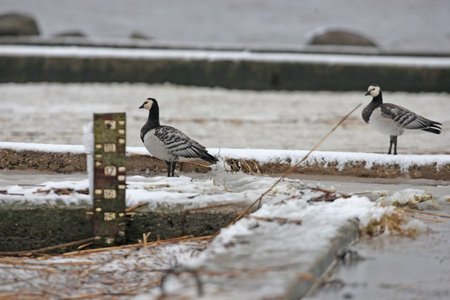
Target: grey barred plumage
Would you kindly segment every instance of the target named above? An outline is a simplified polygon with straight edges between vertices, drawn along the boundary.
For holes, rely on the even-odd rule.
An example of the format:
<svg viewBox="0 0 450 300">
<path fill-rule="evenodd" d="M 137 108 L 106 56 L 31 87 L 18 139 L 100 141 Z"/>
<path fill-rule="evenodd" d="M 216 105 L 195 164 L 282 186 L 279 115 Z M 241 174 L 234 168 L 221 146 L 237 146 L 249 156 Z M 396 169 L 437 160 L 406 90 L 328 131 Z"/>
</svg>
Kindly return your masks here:
<svg viewBox="0 0 450 300">
<path fill-rule="evenodd" d="M 149 116 L 141 131 L 140 136 L 146 148 L 153 156 L 166 162 L 169 177 L 174 176 L 174 172 L 176 164 L 180 157 L 189 158 L 199 158 L 211 163 L 215 163 L 219 160 L 207 152 L 206 148 L 179 130 L 170 126 L 160 125 L 159 116 L 159 106 L 157 101 L 153 98 L 149 98 L 138 108 L 143 108 L 149 110 Z"/>
<path fill-rule="evenodd" d="M 381 88 L 377 85 L 370 85 L 365 95 L 371 95 L 374 99 L 362 110 L 362 117 L 364 121 L 382 133 L 390 135 L 390 145 L 388 154 L 392 154 L 392 147 L 394 147 L 394 155 L 397 154 L 397 137 L 403 133 L 405 129 L 408 130 L 422 130 L 440 135 L 442 123 L 430 120 L 407 109 L 397 105 L 389 103 L 383 103 Z"/>
</svg>

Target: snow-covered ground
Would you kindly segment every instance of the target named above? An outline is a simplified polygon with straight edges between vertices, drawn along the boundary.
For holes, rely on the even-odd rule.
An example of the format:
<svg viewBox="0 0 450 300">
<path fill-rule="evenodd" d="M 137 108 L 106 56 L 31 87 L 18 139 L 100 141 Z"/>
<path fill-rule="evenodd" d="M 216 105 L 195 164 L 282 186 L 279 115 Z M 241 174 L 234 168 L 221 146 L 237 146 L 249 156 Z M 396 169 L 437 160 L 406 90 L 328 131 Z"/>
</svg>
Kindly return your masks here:
<svg viewBox="0 0 450 300">
<path fill-rule="evenodd" d="M 372 233 L 399 233 L 396 226 L 392 232 L 383 220 L 397 213 L 394 207 L 373 202 L 363 195 L 342 196 L 338 193 L 330 195 L 314 185 L 307 184 L 297 179 L 285 179 L 264 197 L 261 209 L 220 232 L 210 244 L 204 241 L 191 241 L 146 247 L 131 247 L 96 253 L 72 254 L 41 259 L 5 257 L 0 259 L 0 285 L 0 295 L 59 298 L 80 296 L 101 297 L 115 296 L 124 298 L 137 294 L 144 294 L 151 299 L 159 297 L 160 291 L 158 287 L 160 275 L 166 270 L 180 265 L 195 269 L 206 283 L 208 276 L 217 277 L 209 263 L 228 251 L 239 253 L 241 247 L 246 247 L 245 243 L 240 244 L 241 238 L 264 234 L 271 235 L 275 227 L 279 227 L 279 234 L 283 233 L 288 237 L 295 228 L 295 238 L 285 239 L 283 247 L 303 249 L 314 252 L 327 247 L 338 231 L 351 220 L 358 220 L 361 232 L 369 225 Z M 156 177 L 148 178 L 137 176 L 127 178 L 127 196 L 128 206 L 146 202 L 151 207 L 163 203 L 167 205 L 183 204 L 189 206 L 203 207 L 220 203 L 230 204 L 242 201 L 250 204 L 274 184 L 275 178 L 223 172 L 217 169 L 213 180 L 209 176 L 192 177 L 184 176 L 176 178 Z M 87 189 L 87 180 L 43 183 L 39 186 L 14 186 L 3 189 L 13 196 L 0 193 L 3 204 L 25 201 L 36 204 L 84 204 L 88 202 L 85 190 L 82 194 L 75 192 Z M 407 232 L 423 232 L 427 227 L 419 220 L 407 219 L 401 228 Z M 172 283 L 166 286 L 172 292 L 185 294 L 185 284 Z M 205 287 L 207 294 L 220 295 L 220 291 L 207 283 Z M 291 258 L 281 256 L 279 261 L 268 261 L 269 265 L 281 264 Z M 305 261 L 310 261 L 310 256 L 300 250 L 298 258 L 304 256 Z M 254 291 L 256 296 L 268 291 Z M 65 193 L 58 195 L 57 191 L 65 189 Z M 283 287 L 274 286 L 274 291 Z"/>
<path fill-rule="evenodd" d="M 371 99 L 363 95 L 367 87 L 361 87 L 361 92 L 302 92 L 268 91 L 261 92 L 164 85 L 130 84 L 67 84 L 41 83 L 37 84 L 0 84 L 0 93 L 2 97 L 2 105 L 0 141 L 66 144 L 82 144 L 82 127 L 91 120 L 93 112 L 127 112 L 127 146 L 141 146 L 139 131 L 147 117 L 146 112 L 138 109 L 147 96 L 159 99 L 162 123 L 177 127 L 209 148 L 310 149 L 347 113 L 359 103 L 367 104 Z M 420 154 L 449 154 L 450 122 L 448 112 L 450 103 L 448 94 L 427 93 L 421 94 L 384 92 L 385 101 L 401 105 L 429 118 L 444 123 L 442 135 L 438 135 L 422 132 L 416 135 L 407 134 L 399 138 L 398 147 L 399 153 Z M 363 122 L 360 115 L 362 106 L 328 138 L 318 150 L 386 153 L 389 145 L 389 138 L 376 132 Z"/>
<path fill-rule="evenodd" d="M 92 299 L 124 299 L 139 293 L 144 293 L 149 290 L 159 291 L 158 286 L 160 278 L 165 271 L 181 264 L 185 264 L 190 261 L 210 243 L 203 241 L 187 241 L 180 243 L 172 243 L 167 245 L 148 247 L 127 247 L 123 249 L 90 254 L 56 256 L 45 259 L 40 259 L 9 257 L 0 257 L 0 297 L 4 299 L 43 299 L 82 298 L 87 296 Z"/>
<path fill-rule="evenodd" d="M 222 172 L 218 172 L 214 174 L 209 174 L 205 177 L 195 178 L 183 176 L 173 178 L 163 177 L 149 177 L 135 176 L 127 177 L 127 187 L 126 196 L 127 206 L 133 206 L 147 203 L 149 207 L 154 208 L 161 206 L 173 206 L 182 205 L 186 207 L 205 207 L 210 205 L 225 204 L 229 205 L 243 203 L 248 205 L 274 183 L 276 178 L 260 176 L 260 177 L 248 176 L 244 174 L 234 174 Z M 83 180 L 50 182 L 43 182 L 36 185 L 14 185 L 1 188 L 4 192 L 0 194 L 0 203 L 6 204 L 49 205 L 90 205 L 90 199 L 87 193 L 88 185 L 88 179 Z M 267 196 L 267 201 L 279 201 L 305 187 L 299 180 L 287 180 L 281 184 L 282 190 Z"/>
<path fill-rule="evenodd" d="M 94 112 L 127 111 L 128 144 L 133 152 L 141 153 L 139 131 L 147 116 L 137 108 L 146 97 L 152 96 L 160 100 L 162 122 L 181 129 L 207 146 L 216 154 L 231 155 L 268 161 L 282 159 L 294 163 L 304 156 L 305 151 L 235 150 L 226 148 L 309 149 L 356 104 L 370 100 L 361 93 L 301 92 L 260 92 L 227 90 L 216 88 L 196 88 L 165 85 L 125 84 L 2 84 L 0 88 L 2 96 L 1 134 L 0 141 L 74 144 L 78 146 L 55 146 L 31 145 L 35 150 L 45 148 L 61 151 L 82 152 L 82 127 L 90 121 Z M 146 298 L 159 296 L 158 282 L 162 271 L 180 264 L 201 267 L 234 243 L 238 254 L 243 245 L 234 242 L 243 238 L 254 237 L 261 232 L 270 235 L 275 226 L 285 226 L 278 232 L 285 234 L 282 246 L 311 251 L 326 244 L 343 224 L 358 217 L 361 231 L 369 224 L 379 230 L 378 222 L 396 211 L 391 203 L 405 205 L 408 196 L 415 205 L 418 197 L 429 203 L 420 206 L 439 208 L 439 201 L 447 201 L 449 193 L 429 198 L 429 190 L 409 190 L 394 194 L 401 188 L 395 185 L 388 186 L 394 193 L 377 194 L 369 188 L 348 198 L 340 198 L 331 203 L 315 201 L 324 199 L 324 192 L 313 188 L 322 185 L 320 181 L 310 184 L 297 179 L 285 179 L 264 197 L 262 208 L 249 217 L 222 231 L 211 244 L 200 242 L 137 249 L 131 248 L 77 256 L 60 256 L 45 260 L 33 259 L 0 258 L 0 295 L 59 298 L 68 296 L 123 297 L 144 293 Z M 220 163 L 211 173 L 192 176 L 188 174 L 175 178 L 134 176 L 127 178 L 127 201 L 129 206 L 146 203 L 151 207 L 159 205 L 184 205 L 188 207 L 204 207 L 220 204 L 251 204 L 274 183 L 276 178 L 224 172 Z M 448 153 L 449 133 L 448 94 L 424 94 L 386 93 L 385 98 L 437 120 L 445 122 L 443 135 L 422 134 L 415 136 L 402 136 L 399 140 L 399 152 L 417 154 Z M 89 204 L 87 179 L 39 182 L 34 178 L 34 185 L 2 185 L 0 198 L 2 205 L 43 204 L 60 205 Z M 373 131 L 360 119 L 359 110 L 344 123 L 323 145 L 320 150 L 376 152 L 385 152 L 388 145 L 388 138 Z M 391 156 L 371 154 L 315 152 L 311 159 L 323 160 L 335 158 L 340 161 L 362 158 L 374 162 L 390 160 L 406 166 L 414 161 L 425 163 L 424 156 Z M 405 224 L 402 230 L 413 232 L 427 230 L 421 221 L 414 220 Z M 168 284 L 170 291 L 181 292 L 184 284 Z M 30 144 L 6 144 L 16 149 L 30 146 Z M 440 155 L 435 157 L 447 162 L 448 156 Z M 293 239 L 288 236 L 294 228 L 297 235 Z M 270 263 L 283 263 L 283 260 L 272 259 Z M 373 200 L 380 198 L 383 204 L 368 199 L 365 194 Z M 206 287 L 207 292 L 217 292 L 217 290 Z M 211 275 L 200 273 L 202 277 Z"/>
</svg>

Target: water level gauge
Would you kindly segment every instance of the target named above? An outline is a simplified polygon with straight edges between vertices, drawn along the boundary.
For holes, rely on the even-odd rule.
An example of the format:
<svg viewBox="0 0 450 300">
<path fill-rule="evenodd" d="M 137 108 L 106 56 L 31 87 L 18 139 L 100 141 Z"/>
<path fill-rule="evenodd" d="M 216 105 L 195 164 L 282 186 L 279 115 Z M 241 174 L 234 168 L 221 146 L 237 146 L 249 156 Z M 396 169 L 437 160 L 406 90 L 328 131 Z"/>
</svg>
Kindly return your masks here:
<svg viewBox="0 0 450 300">
<path fill-rule="evenodd" d="M 125 242 L 125 230 L 126 224 L 125 215 L 126 169 L 125 165 L 126 161 L 126 117 L 125 113 L 109 113 L 107 114 L 94 114 L 94 137 L 93 162 L 94 173 L 93 200 L 94 216 L 93 220 L 94 224 L 94 235 L 99 238 L 99 244 L 106 246 L 120 244 Z"/>
</svg>

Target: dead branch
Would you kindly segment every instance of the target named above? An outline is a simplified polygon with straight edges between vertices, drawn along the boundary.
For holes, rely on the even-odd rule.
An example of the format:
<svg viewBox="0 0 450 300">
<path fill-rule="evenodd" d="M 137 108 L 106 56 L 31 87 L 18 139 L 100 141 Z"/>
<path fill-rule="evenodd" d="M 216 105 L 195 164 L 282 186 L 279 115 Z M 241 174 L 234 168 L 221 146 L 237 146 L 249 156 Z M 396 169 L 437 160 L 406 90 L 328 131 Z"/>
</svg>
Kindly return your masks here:
<svg viewBox="0 0 450 300">
<path fill-rule="evenodd" d="M 47 253 L 51 251 L 57 250 L 65 248 L 87 243 L 96 240 L 95 236 L 90 238 L 84 239 L 76 241 L 65 243 L 33 250 L 13 251 L 8 251 L 0 252 L 0 257 L 3 256 L 30 256 L 41 255 Z"/>
</svg>

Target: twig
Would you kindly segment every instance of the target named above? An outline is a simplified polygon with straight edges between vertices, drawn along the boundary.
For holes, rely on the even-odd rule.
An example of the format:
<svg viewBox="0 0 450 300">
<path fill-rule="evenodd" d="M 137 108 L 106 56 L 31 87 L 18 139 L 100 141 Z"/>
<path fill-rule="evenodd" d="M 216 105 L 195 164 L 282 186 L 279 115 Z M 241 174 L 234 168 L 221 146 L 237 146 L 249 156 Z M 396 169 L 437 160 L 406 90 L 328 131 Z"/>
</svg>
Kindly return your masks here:
<svg viewBox="0 0 450 300">
<path fill-rule="evenodd" d="M 124 249 L 131 249 L 136 248 L 143 247 L 143 243 L 137 243 L 135 244 L 131 244 L 120 246 L 100 248 L 83 250 L 64 253 L 63 252 L 62 256 L 76 256 L 89 254 L 94 253 Z M 190 235 L 188 236 L 184 236 L 163 240 L 156 241 L 147 243 L 147 247 L 151 247 L 179 242 L 192 241 L 211 240 L 214 236 L 206 236 L 194 237 Z"/>
<path fill-rule="evenodd" d="M 233 224 L 248 214 L 255 205 L 259 208 L 261 205 L 262 200 L 266 195 L 272 191 L 274 187 L 278 185 L 281 181 L 298 168 L 311 154 L 313 152 L 335 131 L 355 110 L 359 108 L 362 104 L 360 103 L 348 113 L 318 142 L 302 159 L 293 166 L 292 166 L 286 171 L 277 179 L 273 185 L 264 192 L 251 204 L 234 219 L 228 226 Z"/>
<path fill-rule="evenodd" d="M 142 207 L 147 206 L 148 206 L 148 203 L 141 203 L 137 204 L 133 206 L 126 208 L 125 212 L 128 213 L 130 213 L 135 210 Z"/>
<path fill-rule="evenodd" d="M 417 212 L 406 210 L 404 209 L 406 208 L 397 208 L 403 210 L 402 212 L 407 215 L 413 218 L 421 220 L 426 222 L 441 223 L 448 222 L 448 220 L 445 220 L 437 216 L 431 216 L 427 214 L 421 214 L 416 211 Z"/>
<path fill-rule="evenodd" d="M 290 224 L 301 225 L 302 221 L 293 219 L 278 217 L 267 217 L 249 216 L 253 219 L 261 221 L 270 222 L 276 222 L 281 225 L 288 224 Z"/>
<path fill-rule="evenodd" d="M 224 203 L 226 204 L 220 204 L 208 206 L 203 207 L 195 208 L 186 209 L 185 212 L 198 211 L 206 210 L 210 209 L 226 207 L 234 205 L 235 204 L 228 203 Z"/>
<path fill-rule="evenodd" d="M 180 275 L 184 273 L 190 274 L 195 279 L 197 290 L 198 297 L 202 297 L 204 292 L 203 291 L 203 285 L 202 281 L 201 281 L 198 273 L 197 270 L 185 267 L 175 267 L 175 268 L 167 270 L 165 273 L 162 277 L 160 283 L 161 296 L 164 297 L 166 296 L 166 292 L 164 286 L 165 283 L 167 278 L 171 275 L 179 276 Z"/>
<path fill-rule="evenodd" d="M 93 237 L 85 239 L 71 242 L 56 245 L 32 250 L 14 251 L 10 251 L 0 252 L 0 256 L 31 256 L 40 254 L 56 250 L 73 246 L 80 244 L 83 244 L 94 241 L 96 238 L 94 237 Z"/>
<path fill-rule="evenodd" d="M 311 190 L 316 191 L 322 192 L 328 194 L 334 194 L 339 195 L 343 198 L 350 198 L 352 195 L 344 193 L 338 192 L 334 190 L 325 189 L 320 187 L 312 187 Z"/>
<path fill-rule="evenodd" d="M 450 219 L 450 215 L 443 214 L 439 213 L 435 213 L 429 212 L 420 211 L 408 208 L 404 207 L 406 208 L 401 208 L 407 212 L 411 212 L 411 213 L 427 215 L 435 217 L 443 218 L 447 218 Z"/>
<path fill-rule="evenodd" d="M 148 243 L 148 239 L 151 234 L 151 232 L 146 232 L 148 233 L 144 233 L 142 234 L 143 238 L 143 246 L 146 247 L 147 247 Z"/>
<path fill-rule="evenodd" d="M 181 161 L 182 164 L 185 164 L 193 166 L 198 167 L 205 169 L 208 169 L 211 168 L 207 165 L 202 164 L 197 162 L 191 161 Z"/>
</svg>

